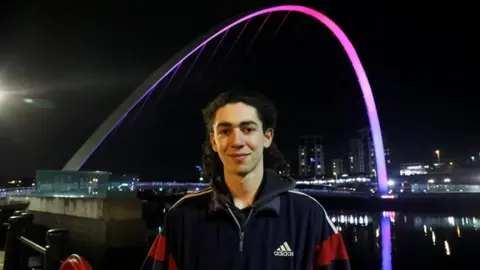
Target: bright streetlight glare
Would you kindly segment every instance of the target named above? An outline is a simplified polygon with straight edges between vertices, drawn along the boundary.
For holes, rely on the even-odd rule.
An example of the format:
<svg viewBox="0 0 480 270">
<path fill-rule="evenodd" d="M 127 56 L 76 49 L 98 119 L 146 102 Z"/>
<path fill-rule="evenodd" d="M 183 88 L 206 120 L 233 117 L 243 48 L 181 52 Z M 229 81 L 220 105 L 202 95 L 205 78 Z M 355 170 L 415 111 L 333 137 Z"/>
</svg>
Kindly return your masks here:
<svg viewBox="0 0 480 270">
<path fill-rule="evenodd" d="M 436 149 L 438 150 L 435 150 L 435 153 L 437 157 L 437 161 L 440 162 L 440 150 Z"/>
</svg>

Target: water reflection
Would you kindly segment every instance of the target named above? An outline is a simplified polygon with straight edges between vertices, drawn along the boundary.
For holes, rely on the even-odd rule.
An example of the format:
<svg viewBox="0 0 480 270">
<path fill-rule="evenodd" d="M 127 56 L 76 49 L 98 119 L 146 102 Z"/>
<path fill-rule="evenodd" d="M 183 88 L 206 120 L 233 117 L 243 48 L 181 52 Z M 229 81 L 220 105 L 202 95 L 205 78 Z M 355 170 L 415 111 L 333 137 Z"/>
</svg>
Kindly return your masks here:
<svg viewBox="0 0 480 270">
<path fill-rule="evenodd" d="M 381 244 L 382 256 L 382 269 L 385 270 L 392 270 L 392 252 L 391 231 L 391 223 L 390 225 L 391 219 L 387 215 L 383 215 L 381 218 L 381 226 L 380 228 L 381 232 L 382 246 Z"/>
<path fill-rule="evenodd" d="M 475 256 L 469 255 L 480 237 L 480 222 L 479 217 L 463 217 L 411 214 L 387 211 L 379 213 L 339 212 L 330 213 L 331 220 L 337 228 L 344 236 L 347 247 L 352 260 L 353 269 L 381 269 L 385 270 L 400 269 L 444 269 L 457 268 L 469 261 L 475 262 Z"/>
</svg>

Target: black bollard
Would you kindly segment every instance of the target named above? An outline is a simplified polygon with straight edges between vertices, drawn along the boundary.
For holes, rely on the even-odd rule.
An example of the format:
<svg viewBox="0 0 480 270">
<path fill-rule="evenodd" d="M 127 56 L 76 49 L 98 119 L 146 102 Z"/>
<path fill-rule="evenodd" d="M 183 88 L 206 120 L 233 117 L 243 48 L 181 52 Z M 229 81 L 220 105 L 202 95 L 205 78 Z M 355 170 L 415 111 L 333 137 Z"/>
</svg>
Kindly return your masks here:
<svg viewBox="0 0 480 270">
<path fill-rule="evenodd" d="M 24 218 L 21 216 L 13 216 L 9 218 L 9 226 L 7 232 L 5 247 L 4 270 L 15 270 L 19 269 L 20 264 L 21 250 L 20 241 L 17 239 L 23 234 L 24 228 Z"/>
<path fill-rule="evenodd" d="M 4 247 L 6 234 L 6 228 L 8 228 L 4 226 L 3 217 L 3 212 L 0 208 L 0 244 L 1 242 L 0 247 L 2 248 Z"/>
<path fill-rule="evenodd" d="M 21 215 L 24 219 L 24 227 L 25 231 L 23 235 L 25 237 L 35 242 L 36 242 L 39 240 L 37 236 L 36 238 L 33 232 L 32 234 L 32 228 L 34 217 L 35 216 L 31 213 L 25 213 L 27 212 L 21 214 Z"/>
<path fill-rule="evenodd" d="M 24 212 L 20 215 L 23 219 L 23 226 L 24 230 L 22 236 L 36 243 L 37 243 L 38 237 L 36 239 L 34 233 L 32 233 L 32 228 L 34 217 L 35 216 L 31 213 Z M 23 244 L 21 246 L 21 256 L 20 269 L 28 269 L 29 259 L 31 257 L 39 256 L 38 255 L 38 253 L 31 248 Z"/>
<path fill-rule="evenodd" d="M 69 237 L 69 231 L 65 229 L 52 229 L 47 232 L 46 237 L 47 243 L 45 255 L 44 260 L 44 265 L 43 270 L 59 270 L 62 260 L 66 259 L 68 252 L 68 246 L 67 248 Z"/>
<path fill-rule="evenodd" d="M 14 212 L 12 216 L 22 216 L 20 215 L 24 212 L 21 210 L 18 210 L 14 211 Z"/>
<path fill-rule="evenodd" d="M 20 214 L 22 215 L 21 216 L 25 218 L 25 223 L 27 226 L 32 224 L 34 219 L 34 215 L 32 213 L 24 212 Z"/>
</svg>

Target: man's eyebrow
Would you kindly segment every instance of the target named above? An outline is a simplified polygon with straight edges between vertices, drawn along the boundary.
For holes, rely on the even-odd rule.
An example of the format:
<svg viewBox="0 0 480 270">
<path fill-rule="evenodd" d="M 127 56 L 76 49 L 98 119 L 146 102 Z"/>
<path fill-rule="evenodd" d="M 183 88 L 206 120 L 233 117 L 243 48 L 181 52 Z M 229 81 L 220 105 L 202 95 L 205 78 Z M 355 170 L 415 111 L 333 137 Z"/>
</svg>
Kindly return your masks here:
<svg viewBox="0 0 480 270">
<path fill-rule="evenodd" d="M 258 125 L 255 121 L 251 120 L 247 121 L 242 121 L 240 124 L 240 126 L 248 126 L 253 125 L 258 126 Z"/>
<path fill-rule="evenodd" d="M 219 122 L 216 126 L 216 128 L 223 127 L 231 127 L 232 125 L 231 123 L 227 122 Z"/>
<path fill-rule="evenodd" d="M 258 125 L 255 121 L 251 120 L 247 121 L 244 121 L 240 122 L 239 126 L 248 126 L 253 125 L 258 126 Z M 217 129 L 219 127 L 232 127 L 233 125 L 232 123 L 228 122 L 220 122 L 216 125 Z"/>
</svg>

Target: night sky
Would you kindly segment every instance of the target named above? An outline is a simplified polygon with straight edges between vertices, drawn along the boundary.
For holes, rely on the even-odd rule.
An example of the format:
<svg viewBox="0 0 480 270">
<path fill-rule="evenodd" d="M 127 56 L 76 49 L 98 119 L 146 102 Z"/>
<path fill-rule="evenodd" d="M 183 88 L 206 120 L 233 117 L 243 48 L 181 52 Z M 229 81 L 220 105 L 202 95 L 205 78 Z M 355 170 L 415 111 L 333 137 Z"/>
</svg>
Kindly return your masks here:
<svg viewBox="0 0 480 270">
<path fill-rule="evenodd" d="M 474 82 L 479 46 L 473 4 L 460 1 L 419 5 L 417 1 L 259 1 L 210 1 L 209 5 L 187 1 L 167 1 L 118 2 L 113 5 L 68 4 L 57 1 L 35 2 L 8 0 L 0 2 L 0 115 L 0 177 L 33 176 L 36 169 L 60 169 L 110 113 L 152 73 L 177 52 L 204 33 L 226 20 L 257 8 L 286 3 L 304 5 L 317 9 L 335 21 L 344 31 L 355 46 L 369 78 L 375 96 L 380 119 L 396 163 L 434 159 L 434 149 L 440 149 L 444 158 L 477 155 L 480 150 L 480 131 L 478 127 L 479 103 L 478 83 Z M 265 15 L 252 20 L 235 44 L 244 24 L 230 31 L 214 54 L 219 38 L 206 46 L 192 67 L 196 55 L 184 62 L 169 84 L 164 80 L 146 102 L 141 104 L 105 142 L 86 164 L 84 168 L 136 173 L 149 180 L 177 180 L 190 178 L 200 160 L 202 143 L 205 138 L 200 109 L 215 95 L 239 83 L 251 85 L 274 100 L 280 112 L 275 140 L 291 162 L 295 165 L 297 137 L 306 134 L 323 135 L 327 158 L 344 157 L 348 150 L 348 139 L 356 135 L 356 130 L 368 126 L 368 119 L 359 86 L 348 59 L 340 44 L 324 25 L 301 14 L 290 14 L 276 35 L 275 32 L 286 13 L 271 14 L 257 37 L 256 32 L 265 20 Z"/>
</svg>

